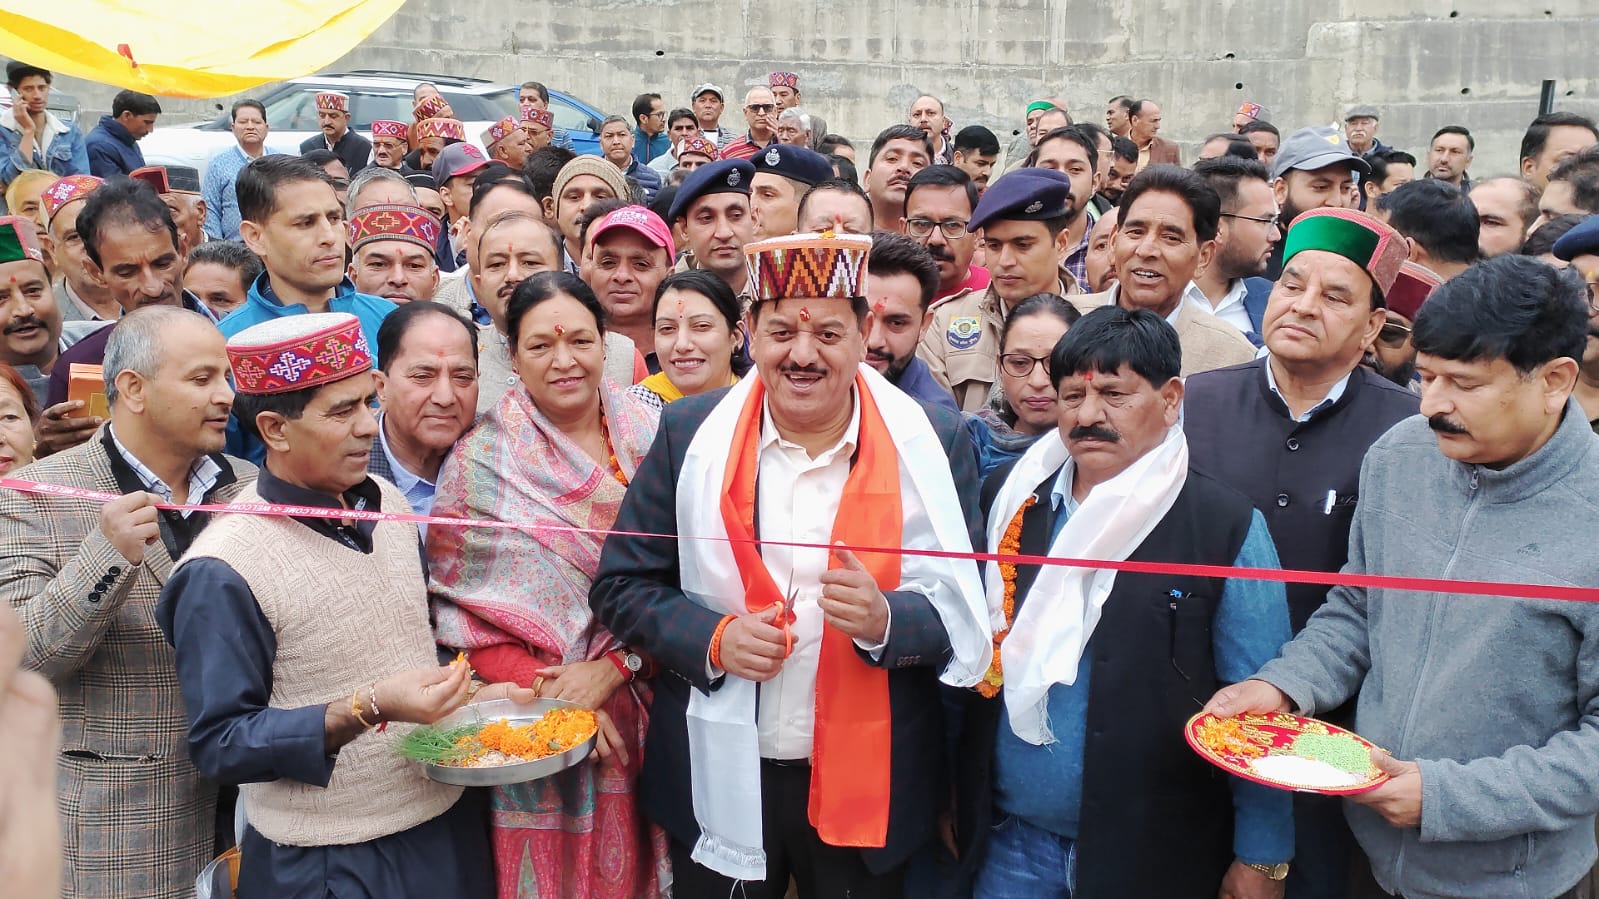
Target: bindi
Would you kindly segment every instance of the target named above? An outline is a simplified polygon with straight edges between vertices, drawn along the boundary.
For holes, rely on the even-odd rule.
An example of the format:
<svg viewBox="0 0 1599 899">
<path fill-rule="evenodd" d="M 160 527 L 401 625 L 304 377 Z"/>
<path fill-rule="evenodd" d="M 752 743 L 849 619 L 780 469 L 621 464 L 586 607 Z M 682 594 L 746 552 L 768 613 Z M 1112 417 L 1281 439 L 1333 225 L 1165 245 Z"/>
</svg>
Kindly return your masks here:
<svg viewBox="0 0 1599 899">
<path fill-rule="evenodd" d="M 876 314 L 881 315 L 885 313 L 886 306 L 885 302 L 880 300 L 874 304 L 873 309 Z"/>
<path fill-rule="evenodd" d="M 811 316 L 808 307 L 802 307 L 799 312 L 799 318 L 801 322 L 810 322 Z"/>
<path fill-rule="evenodd" d="M 1092 383 L 1094 379 L 1094 375 L 1091 370 L 1084 373 L 1084 378 L 1086 382 Z"/>
<path fill-rule="evenodd" d="M 554 332 L 557 337 L 560 337 L 564 335 L 565 331 L 564 327 L 558 323 L 554 327 Z"/>
</svg>

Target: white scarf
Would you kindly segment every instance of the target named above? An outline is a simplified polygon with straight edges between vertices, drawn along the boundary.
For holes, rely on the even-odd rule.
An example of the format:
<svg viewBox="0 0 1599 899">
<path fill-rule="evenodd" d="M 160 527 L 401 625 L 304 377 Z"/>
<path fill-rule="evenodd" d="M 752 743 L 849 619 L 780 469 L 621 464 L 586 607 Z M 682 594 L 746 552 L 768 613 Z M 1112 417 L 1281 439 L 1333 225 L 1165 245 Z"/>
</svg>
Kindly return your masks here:
<svg viewBox="0 0 1599 899">
<path fill-rule="evenodd" d="M 692 690 L 687 712 L 693 803 L 701 835 L 692 853 L 693 860 L 729 878 L 760 881 L 767 876 L 762 833 L 761 789 L 755 682 L 728 674 L 713 693 Z M 681 587 L 689 598 L 719 613 L 746 615 L 743 583 L 728 542 L 719 502 L 735 426 L 758 376 L 752 373 L 732 388 L 706 418 L 689 445 L 676 489 Z M 953 479 L 945 460 L 945 450 L 922 408 L 864 364 L 860 371 L 890 433 L 895 436 L 902 491 L 917 491 L 929 521 L 905 521 L 903 536 L 929 527 L 942 550 L 970 553 L 970 541 Z M 950 638 L 953 656 L 940 678 L 950 686 L 971 687 L 981 679 L 991 659 L 991 619 L 975 562 L 962 559 L 928 560 L 944 567 L 943 589 L 935 590 L 930 600 Z"/>
<path fill-rule="evenodd" d="M 1043 565 L 1001 645 L 1004 698 L 1010 726 L 1017 736 L 1036 746 L 1054 742 L 1047 716 L 1047 693 L 1054 684 L 1073 684 L 1082 655 L 1116 579 L 1116 570 Z M 1095 486 L 1052 541 L 1049 556 L 1125 562 L 1171 508 L 1186 481 L 1189 466 L 1186 439 L 1180 427 L 1170 427 L 1162 442 L 1110 480 Z M 1041 482 L 1063 465 L 1075 465 L 1058 433 L 1036 441 L 1017 462 L 995 498 L 988 525 L 988 543 L 995 550 L 1016 513 Z M 990 604 L 1002 603 L 1004 586 L 997 563 L 987 562 L 986 587 Z"/>
</svg>

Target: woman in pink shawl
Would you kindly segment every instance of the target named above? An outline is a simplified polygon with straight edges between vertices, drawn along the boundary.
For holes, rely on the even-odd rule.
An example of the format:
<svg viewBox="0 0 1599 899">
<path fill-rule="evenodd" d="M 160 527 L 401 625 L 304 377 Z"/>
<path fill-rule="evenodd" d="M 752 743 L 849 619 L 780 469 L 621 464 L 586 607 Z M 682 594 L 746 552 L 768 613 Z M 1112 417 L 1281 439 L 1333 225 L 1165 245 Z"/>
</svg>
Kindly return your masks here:
<svg viewBox="0 0 1599 899">
<path fill-rule="evenodd" d="M 463 650 L 481 678 L 491 681 L 511 681 L 603 712 L 601 742 L 607 756 L 543 780 L 495 788 L 493 799 L 494 848 L 501 899 L 628 899 L 658 896 L 669 884 L 664 833 L 643 819 L 634 792 L 647 724 L 648 688 L 634 675 L 641 661 L 593 619 L 587 597 L 603 543 L 602 533 L 432 527 L 427 546 L 438 643 Z M 655 412 L 603 379 L 603 311 L 591 290 L 578 277 L 555 271 L 522 281 L 509 300 L 507 328 L 522 389 L 511 389 L 457 446 L 442 470 L 433 515 L 602 530 L 612 526 L 628 482 L 655 435 Z"/>
</svg>

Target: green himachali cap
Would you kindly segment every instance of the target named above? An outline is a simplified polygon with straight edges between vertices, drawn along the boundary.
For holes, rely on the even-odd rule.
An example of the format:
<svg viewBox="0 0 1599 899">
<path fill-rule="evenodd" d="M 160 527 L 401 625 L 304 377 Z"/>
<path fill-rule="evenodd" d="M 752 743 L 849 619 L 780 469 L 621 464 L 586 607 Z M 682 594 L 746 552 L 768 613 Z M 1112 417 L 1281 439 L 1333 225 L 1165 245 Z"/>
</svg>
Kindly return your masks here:
<svg viewBox="0 0 1599 899">
<path fill-rule="evenodd" d="M 1285 265 L 1298 253 L 1307 250 L 1321 250 L 1334 253 L 1350 260 L 1367 272 L 1385 298 L 1390 292 L 1403 264 L 1408 259 L 1408 248 L 1402 237 L 1389 226 L 1355 210 L 1339 208 L 1318 208 L 1302 214 L 1291 223 L 1284 241 L 1283 261 Z"/>
<path fill-rule="evenodd" d="M 0 216 L 0 264 L 28 260 L 43 262 L 43 254 L 34 225 L 29 219 L 19 216 Z"/>
</svg>

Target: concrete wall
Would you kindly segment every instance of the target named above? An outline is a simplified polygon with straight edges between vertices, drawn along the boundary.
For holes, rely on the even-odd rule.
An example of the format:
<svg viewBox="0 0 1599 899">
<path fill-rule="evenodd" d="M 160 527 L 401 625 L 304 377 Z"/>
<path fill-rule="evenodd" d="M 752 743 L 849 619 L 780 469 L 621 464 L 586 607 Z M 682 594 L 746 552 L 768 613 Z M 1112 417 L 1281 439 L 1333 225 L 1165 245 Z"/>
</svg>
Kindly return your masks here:
<svg viewBox="0 0 1599 899">
<path fill-rule="evenodd" d="M 741 127 L 742 89 L 775 68 L 799 72 L 805 107 L 826 116 L 832 130 L 866 141 L 884 125 L 902 120 L 914 96 L 927 91 L 943 98 L 956 125 L 984 123 L 1008 143 L 1030 98 L 1062 96 L 1076 116 L 1102 122 L 1104 99 L 1119 93 L 1152 97 L 1164 106 L 1164 135 L 1184 143 L 1186 160 L 1206 133 L 1228 128 L 1235 105 L 1249 99 L 1266 105 L 1280 128 L 1335 122 L 1351 102 L 1374 103 L 1384 111 L 1380 135 L 1387 142 L 1419 152 L 1441 124 L 1464 123 L 1479 141 L 1474 176 L 1513 171 L 1521 133 L 1536 111 L 1541 79 L 1558 80 L 1557 108 L 1599 116 L 1599 19 L 1592 0 L 1217 0 L 811 0 L 597 0 L 591 3 L 410 0 L 394 18 L 330 70 L 375 68 L 454 73 L 507 81 L 540 80 L 625 115 L 633 95 L 646 89 L 662 93 L 669 106 L 686 105 L 688 90 L 707 79 L 729 89 L 727 127 Z M 112 90 L 62 79 L 90 107 L 107 107 Z M 173 101 L 174 113 L 192 115 L 216 108 L 215 103 Z"/>
</svg>

